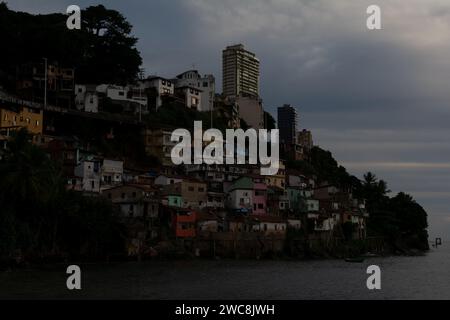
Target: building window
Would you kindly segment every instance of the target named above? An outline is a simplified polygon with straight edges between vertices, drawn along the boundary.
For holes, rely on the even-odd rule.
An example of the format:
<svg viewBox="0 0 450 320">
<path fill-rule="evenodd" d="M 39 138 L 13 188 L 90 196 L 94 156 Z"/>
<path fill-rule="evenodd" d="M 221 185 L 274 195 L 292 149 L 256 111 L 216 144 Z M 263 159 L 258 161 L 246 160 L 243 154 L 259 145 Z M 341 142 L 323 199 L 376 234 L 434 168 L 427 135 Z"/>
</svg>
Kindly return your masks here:
<svg viewBox="0 0 450 320">
<path fill-rule="evenodd" d="M 188 186 L 188 191 L 192 191 L 191 192 L 195 191 L 194 187 L 190 186 L 189 188 Z"/>
<path fill-rule="evenodd" d="M 126 198 L 125 197 L 125 193 L 122 193 L 121 196 L 122 199 Z"/>
<path fill-rule="evenodd" d="M 132 195 L 133 198 L 136 198 L 136 192 L 133 192 Z"/>
<path fill-rule="evenodd" d="M 208 82 L 203 82 L 203 87 L 208 87 Z"/>
<path fill-rule="evenodd" d="M 198 187 L 198 192 L 203 192 L 206 190 L 202 187 L 200 187 L 199 189 Z"/>
<path fill-rule="evenodd" d="M 124 96 L 124 92 L 123 91 L 119 91 L 118 94 L 120 96 Z"/>
</svg>

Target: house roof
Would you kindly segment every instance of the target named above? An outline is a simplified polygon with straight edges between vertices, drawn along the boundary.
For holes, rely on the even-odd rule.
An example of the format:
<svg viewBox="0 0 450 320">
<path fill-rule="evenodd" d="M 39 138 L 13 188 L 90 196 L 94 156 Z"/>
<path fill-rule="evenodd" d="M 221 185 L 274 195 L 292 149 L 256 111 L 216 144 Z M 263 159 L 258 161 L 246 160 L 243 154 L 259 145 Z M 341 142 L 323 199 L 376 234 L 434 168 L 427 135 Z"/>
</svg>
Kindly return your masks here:
<svg viewBox="0 0 450 320">
<path fill-rule="evenodd" d="M 254 184 L 252 179 L 248 177 L 244 176 L 245 177 L 241 177 L 235 180 L 230 187 L 229 191 L 240 189 L 252 190 L 254 188 Z"/>
</svg>

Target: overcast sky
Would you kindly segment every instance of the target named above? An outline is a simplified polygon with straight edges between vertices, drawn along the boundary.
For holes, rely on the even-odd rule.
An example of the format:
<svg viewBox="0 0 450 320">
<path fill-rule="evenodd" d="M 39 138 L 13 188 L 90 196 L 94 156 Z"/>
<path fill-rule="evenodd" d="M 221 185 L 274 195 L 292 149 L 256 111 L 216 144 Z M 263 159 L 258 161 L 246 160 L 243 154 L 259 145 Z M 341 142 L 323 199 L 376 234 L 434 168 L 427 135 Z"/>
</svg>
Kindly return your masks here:
<svg viewBox="0 0 450 320">
<path fill-rule="evenodd" d="M 139 38 L 138 47 L 142 55 L 147 73 L 171 77 L 194 66 L 202 73 L 214 73 L 221 91 L 221 50 L 229 44 L 242 43 L 261 59 L 261 93 L 265 108 L 274 115 L 278 106 L 288 102 L 297 107 L 300 114 L 300 127 L 312 130 L 316 144 L 333 152 L 337 160 L 358 176 L 369 170 L 387 181 L 392 192 L 404 191 L 412 194 L 428 211 L 431 237 L 439 236 L 450 240 L 450 1 L 446 0 L 244 0 L 153 0 L 149 1 L 127 0 L 109 0 L 103 2 L 107 7 L 121 11 L 134 27 L 133 33 Z M 69 4 L 78 4 L 81 8 L 101 1 L 8 0 L 11 9 L 35 13 L 64 12 Z M 366 29 L 366 8 L 371 4 L 378 4 L 382 10 L 382 30 L 370 31 Z"/>
</svg>

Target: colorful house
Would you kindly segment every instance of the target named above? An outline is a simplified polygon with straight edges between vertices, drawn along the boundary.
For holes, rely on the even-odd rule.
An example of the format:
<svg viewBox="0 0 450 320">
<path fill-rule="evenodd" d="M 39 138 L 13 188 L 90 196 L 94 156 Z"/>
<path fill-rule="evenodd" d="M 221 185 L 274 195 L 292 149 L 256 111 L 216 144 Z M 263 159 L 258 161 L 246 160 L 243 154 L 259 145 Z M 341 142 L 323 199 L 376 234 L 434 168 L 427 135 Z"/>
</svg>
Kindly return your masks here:
<svg viewBox="0 0 450 320">
<path fill-rule="evenodd" d="M 171 213 L 172 227 L 176 238 L 194 238 L 196 235 L 196 228 L 197 214 L 194 210 L 179 208 L 171 208 L 172 214 Z"/>
</svg>

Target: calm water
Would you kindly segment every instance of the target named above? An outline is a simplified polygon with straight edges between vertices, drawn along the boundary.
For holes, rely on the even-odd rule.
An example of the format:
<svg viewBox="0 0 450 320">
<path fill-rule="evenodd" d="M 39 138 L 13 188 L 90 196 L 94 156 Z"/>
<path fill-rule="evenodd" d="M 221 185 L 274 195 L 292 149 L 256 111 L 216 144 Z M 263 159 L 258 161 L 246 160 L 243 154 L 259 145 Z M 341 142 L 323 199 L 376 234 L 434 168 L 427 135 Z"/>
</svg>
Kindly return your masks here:
<svg viewBox="0 0 450 320">
<path fill-rule="evenodd" d="M 82 290 L 77 292 L 68 291 L 65 286 L 66 277 L 65 266 L 7 272 L 0 273 L 0 299 L 31 299 L 71 299 L 75 298 L 94 299 L 276 299 L 450 299 L 450 247 L 446 245 L 421 257 L 405 257 L 371 258 L 362 263 L 349 263 L 339 260 L 290 262 L 284 261 L 188 261 L 82 265 Z M 382 273 L 382 289 L 376 292 L 366 289 L 366 267 L 372 264 L 380 266 Z"/>
</svg>

